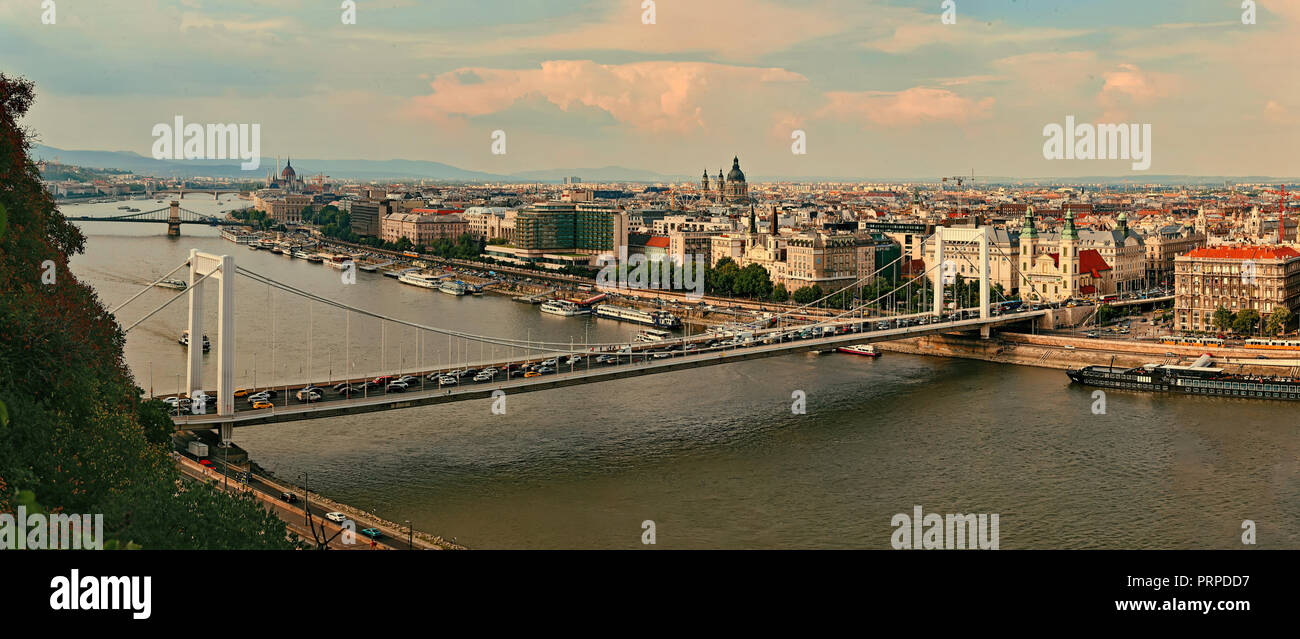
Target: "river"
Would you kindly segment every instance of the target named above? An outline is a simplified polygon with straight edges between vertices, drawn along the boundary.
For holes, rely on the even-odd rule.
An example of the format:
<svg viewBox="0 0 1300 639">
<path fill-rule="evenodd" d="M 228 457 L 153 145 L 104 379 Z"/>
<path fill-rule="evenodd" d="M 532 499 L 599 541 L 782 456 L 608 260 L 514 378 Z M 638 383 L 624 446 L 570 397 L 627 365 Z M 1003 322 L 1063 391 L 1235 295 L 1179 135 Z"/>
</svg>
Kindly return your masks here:
<svg viewBox="0 0 1300 639">
<path fill-rule="evenodd" d="M 1293 405 L 1275 402 L 1108 392 L 1105 414 L 1094 414 L 1093 390 L 1071 386 L 1062 371 L 889 353 L 875 360 L 845 355 L 792 355 L 508 397 L 505 415 L 492 414 L 490 400 L 235 429 L 234 438 L 257 462 L 290 481 L 306 471 L 313 491 L 476 548 L 640 548 L 646 520 L 651 520 L 659 548 L 890 548 L 892 516 L 921 506 L 926 513 L 998 513 L 1001 548 L 1241 548 L 1242 520 L 1254 520 L 1260 548 L 1300 548 L 1300 438 Z M 71 261 L 74 274 L 93 285 L 110 308 L 185 260 L 190 248 L 234 255 L 238 265 L 332 299 L 407 320 L 481 334 L 552 342 L 626 341 L 638 328 L 604 319 L 553 317 L 502 296 L 452 297 L 365 272 L 346 285 L 335 270 L 222 241 L 215 228 L 185 224 L 180 238 L 168 238 L 162 224 L 84 223 L 88 250 Z M 342 376 L 348 365 L 356 376 L 494 355 L 489 348 L 392 326 L 275 292 L 242 276 L 236 283 L 236 374 L 239 385 Z M 183 349 L 175 342 L 186 316 L 184 297 L 129 333 L 125 354 L 139 384 L 158 393 L 175 392 L 183 383 Z M 130 324 L 177 292 L 157 288 L 119 312 L 120 322 Z M 182 205 L 203 213 L 246 204 L 194 195 Z M 64 205 L 68 215 L 112 215 L 119 204 Z M 207 332 L 215 341 L 216 287 L 208 287 Z M 792 414 L 797 390 L 806 397 L 806 414 Z M 205 356 L 206 375 L 215 375 L 215 356 Z M 159 206 L 151 200 L 133 204 L 145 210 Z"/>
</svg>

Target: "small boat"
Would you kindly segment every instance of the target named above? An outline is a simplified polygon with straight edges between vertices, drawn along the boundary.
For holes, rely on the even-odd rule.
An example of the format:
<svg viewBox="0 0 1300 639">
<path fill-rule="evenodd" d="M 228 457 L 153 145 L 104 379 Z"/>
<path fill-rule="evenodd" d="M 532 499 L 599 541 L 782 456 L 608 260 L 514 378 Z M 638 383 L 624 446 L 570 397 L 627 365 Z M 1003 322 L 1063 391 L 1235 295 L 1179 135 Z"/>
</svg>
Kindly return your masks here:
<svg viewBox="0 0 1300 639">
<path fill-rule="evenodd" d="M 293 250 L 291 253 L 291 257 L 298 259 L 309 259 L 309 255 L 305 251 L 299 250 Z"/>
<path fill-rule="evenodd" d="M 878 357 L 882 354 L 871 344 L 856 344 L 858 345 L 841 346 L 836 348 L 836 351 L 856 355 L 870 357 Z"/>
<path fill-rule="evenodd" d="M 123 205 L 118 207 L 119 210 L 127 210 L 131 207 Z"/>
<path fill-rule="evenodd" d="M 181 335 L 178 339 L 178 343 L 184 346 L 188 347 L 190 343 L 188 328 L 187 330 L 183 331 Z M 208 336 L 204 334 L 203 339 L 202 348 L 204 352 L 208 352 L 210 349 L 210 342 Z"/>
<path fill-rule="evenodd" d="M 184 280 L 174 279 L 163 279 L 156 284 L 155 286 L 180 290 L 186 290 L 188 285 Z"/>
<path fill-rule="evenodd" d="M 441 292 L 458 296 L 462 296 L 466 294 L 467 290 L 463 283 L 456 281 L 444 281 L 438 288 Z"/>
<path fill-rule="evenodd" d="M 320 254 L 310 254 L 307 258 L 308 261 L 312 263 L 323 263 L 324 259 Z"/>
</svg>

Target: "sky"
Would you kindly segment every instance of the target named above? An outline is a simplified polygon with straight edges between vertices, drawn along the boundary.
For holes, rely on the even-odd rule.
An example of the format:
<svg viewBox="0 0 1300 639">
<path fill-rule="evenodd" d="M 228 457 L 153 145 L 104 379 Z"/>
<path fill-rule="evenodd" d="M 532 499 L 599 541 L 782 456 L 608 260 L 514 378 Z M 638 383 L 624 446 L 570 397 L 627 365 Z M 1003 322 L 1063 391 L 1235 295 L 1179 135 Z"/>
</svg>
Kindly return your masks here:
<svg viewBox="0 0 1300 639">
<path fill-rule="evenodd" d="M 355 0 L 355 24 L 343 24 L 344 0 L 0 0 L 0 71 L 35 81 L 38 100 L 25 122 L 44 144 L 65 149 L 121 150 L 150 155 L 153 126 L 182 115 L 188 123 L 260 123 L 262 155 L 334 159 L 424 159 L 492 173 L 615 165 L 685 176 L 727 169 L 736 155 L 752 182 L 771 176 L 821 176 L 864 180 L 962 175 L 1032 177 L 1183 175 L 1300 175 L 1300 0 L 1255 0 L 1255 24 L 1243 24 L 1243 0 L 951 0 L 953 24 L 944 24 L 946 0 L 655 0 L 653 24 L 644 24 L 649 0 Z M 1127 160 L 1045 160 L 1044 126 L 1076 122 L 1151 125 L 1151 166 L 1137 172 Z M 493 131 L 505 131 L 505 154 L 492 153 Z M 795 130 L 804 132 L 806 154 L 792 153 Z M 54 3 L 55 24 L 42 24 L 43 3 Z"/>
</svg>

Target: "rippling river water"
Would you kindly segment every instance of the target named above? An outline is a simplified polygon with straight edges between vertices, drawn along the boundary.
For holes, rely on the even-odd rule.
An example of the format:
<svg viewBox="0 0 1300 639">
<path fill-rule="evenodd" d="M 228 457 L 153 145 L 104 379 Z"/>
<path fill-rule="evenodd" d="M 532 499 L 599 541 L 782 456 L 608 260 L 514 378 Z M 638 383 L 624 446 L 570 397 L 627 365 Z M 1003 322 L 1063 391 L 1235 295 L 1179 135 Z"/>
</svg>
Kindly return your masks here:
<svg viewBox="0 0 1300 639">
<path fill-rule="evenodd" d="M 509 397 L 506 415 L 492 415 L 489 400 L 237 429 L 234 438 L 260 463 L 288 480 L 308 471 L 314 491 L 477 548 L 641 548 L 642 521 L 655 521 L 658 548 L 889 548 L 892 516 L 922 506 L 927 513 L 999 513 L 1001 548 L 1241 548 L 1242 520 L 1255 520 L 1261 548 L 1300 548 L 1300 431 L 1295 404 L 1111 392 L 1104 415 L 1093 415 L 1091 389 L 1072 387 L 1062 371 L 888 353 L 876 361 L 845 355 L 794 355 Z M 341 283 L 338 271 L 224 242 L 213 228 L 186 225 L 181 238 L 167 238 L 165 225 L 86 223 L 87 251 L 71 263 L 110 308 L 185 259 L 190 248 L 234 255 L 239 265 L 324 296 L 405 319 L 483 334 L 564 342 L 626 340 L 637 328 L 604 320 L 552 317 L 501 296 L 455 298 L 362 272 L 355 286 Z M 240 277 L 237 286 L 237 383 L 339 377 L 348 360 L 357 375 L 477 357 L 479 346 L 465 346 L 306 303 Z M 175 340 L 185 324 L 184 298 L 128 334 L 127 359 L 140 385 L 171 393 L 182 384 L 182 349 Z M 128 324 L 176 292 L 152 290 L 118 314 Z M 117 204 L 64 206 L 69 215 L 115 215 Z M 215 213 L 212 197 L 186 197 L 185 208 Z M 208 291 L 208 334 L 215 336 L 216 291 Z M 807 394 L 807 414 L 791 414 L 796 389 Z M 216 357 L 205 357 L 211 376 Z"/>
</svg>

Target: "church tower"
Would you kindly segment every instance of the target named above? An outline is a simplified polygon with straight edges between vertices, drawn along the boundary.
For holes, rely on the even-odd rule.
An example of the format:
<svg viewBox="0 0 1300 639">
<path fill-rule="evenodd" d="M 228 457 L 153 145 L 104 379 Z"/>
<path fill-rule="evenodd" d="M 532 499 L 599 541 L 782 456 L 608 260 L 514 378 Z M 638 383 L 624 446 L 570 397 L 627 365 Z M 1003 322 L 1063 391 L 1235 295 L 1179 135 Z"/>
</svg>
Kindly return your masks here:
<svg viewBox="0 0 1300 639">
<path fill-rule="evenodd" d="M 1020 245 L 1019 249 L 1021 266 L 1020 271 L 1023 277 L 1028 277 L 1032 271 L 1034 262 L 1036 258 L 1036 251 L 1038 236 L 1032 206 L 1028 206 L 1026 210 L 1019 237 Z"/>
<path fill-rule="evenodd" d="M 1126 212 L 1121 212 L 1117 218 L 1116 231 L 1121 232 L 1121 242 L 1127 239 L 1129 234 L 1129 230 L 1127 224 L 1127 216 Z"/>
<path fill-rule="evenodd" d="M 1078 244 L 1078 233 L 1075 227 L 1073 210 L 1067 209 L 1063 228 L 1060 237 L 1059 268 L 1062 278 L 1065 296 L 1073 296 L 1078 290 L 1079 265 Z"/>
<path fill-rule="evenodd" d="M 721 203 L 725 203 L 725 189 L 726 181 L 722 170 L 720 168 L 717 179 L 717 191 L 718 193 L 717 202 Z"/>
<path fill-rule="evenodd" d="M 709 193 L 709 176 L 706 168 L 702 175 L 701 186 L 701 199 L 707 198 Z"/>
</svg>

